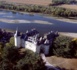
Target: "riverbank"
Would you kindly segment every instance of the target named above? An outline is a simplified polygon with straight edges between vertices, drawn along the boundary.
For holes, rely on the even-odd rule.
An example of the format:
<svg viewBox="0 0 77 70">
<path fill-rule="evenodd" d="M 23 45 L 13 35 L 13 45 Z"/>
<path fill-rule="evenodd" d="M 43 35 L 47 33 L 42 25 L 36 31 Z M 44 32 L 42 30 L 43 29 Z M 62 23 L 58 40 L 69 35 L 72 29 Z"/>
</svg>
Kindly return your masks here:
<svg viewBox="0 0 77 70">
<path fill-rule="evenodd" d="M 77 33 L 73 33 L 65 32 L 59 32 L 60 35 L 65 36 L 72 37 L 73 38 L 77 38 Z"/>
<path fill-rule="evenodd" d="M 45 6 L 37 5 L 29 4 L 25 4 L 13 3 L 1 2 L 0 7 L 1 9 L 5 9 L 18 11 L 27 12 L 40 13 L 49 15 L 53 16 L 52 15 L 57 17 L 70 18 L 74 19 L 77 18 L 77 11 L 75 10 L 72 11 L 72 9 L 68 9 L 54 6 Z M 57 11 L 56 12 L 56 10 L 57 10 Z M 70 14 L 69 15 L 69 13 L 70 13 Z"/>
<path fill-rule="evenodd" d="M 14 13 L 19 13 L 25 15 L 23 14 L 27 14 L 31 16 L 38 15 L 43 16 L 47 16 L 45 17 L 55 19 L 60 21 L 67 22 L 72 23 L 70 22 L 75 23 L 77 23 L 77 18 L 73 19 L 66 18 L 60 17 L 50 16 L 52 15 L 40 13 L 28 12 L 24 12 L 12 10 L 4 9 L 0 9 L 1 10 L 6 11 L 10 11 Z M 21 22 L 25 22 L 24 23 L 28 21 L 19 21 L 19 23 Z M 9 21 L 10 24 L 10 22 L 13 23 L 13 21 Z M 8 22 L 6 19 L 5 22 Z M 44 23 L 43 21 L 42 23 Z M 1 21 L 1 20 L 0 19 L 0 21 Z M 17 22 L 17 21 L 16 20 L 16 22 Z M 41 23 L 41 22 L 40 21 L 40 23 Z M 45 22 L 45 24 L 46 24 L 46 23 Z"/>
<path fill-rule="evenodd" d="M 67 32 L 59 32 L 59 35 L 70 37 L 75 38 L 77 38 L 77 33 L 73 33 Z M 5 30 L 8 32 L 10 32 L 14 33 L 16 31 L 8 29 L 2 29 Z M 21 31 L 21 33 L 22 33 L 22 32 Z"/>
</svg>

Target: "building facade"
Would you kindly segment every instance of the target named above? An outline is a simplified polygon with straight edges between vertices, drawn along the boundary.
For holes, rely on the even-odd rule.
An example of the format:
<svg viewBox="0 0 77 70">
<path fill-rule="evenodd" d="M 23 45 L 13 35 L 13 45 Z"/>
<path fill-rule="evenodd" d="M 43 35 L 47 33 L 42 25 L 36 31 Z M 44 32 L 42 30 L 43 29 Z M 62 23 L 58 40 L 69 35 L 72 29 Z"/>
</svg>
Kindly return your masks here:
<svg viewBox="0 0 77 70">
<path fill-rule="evenodd" d="M 20 33 L 17 29 L 14 35 L 14 38 L 15 46 L 19 48 L 21 47 L 34 51 L 32 52 L 41 53 L 41 52 L 44 53 L 46 55 L 50 54 L 49 53 L 49 50 L 50 46 L 52 43 L 54 39 L 54 38 L 58 36 L 58 32 L 54 32 L 52 31 L 48 33 L 42 37 L 40 36 L 38 31 L 35 29 L 30 30 L 32 31 L 28 31 L 24 34 L 20 34 Z"/>
</svg>

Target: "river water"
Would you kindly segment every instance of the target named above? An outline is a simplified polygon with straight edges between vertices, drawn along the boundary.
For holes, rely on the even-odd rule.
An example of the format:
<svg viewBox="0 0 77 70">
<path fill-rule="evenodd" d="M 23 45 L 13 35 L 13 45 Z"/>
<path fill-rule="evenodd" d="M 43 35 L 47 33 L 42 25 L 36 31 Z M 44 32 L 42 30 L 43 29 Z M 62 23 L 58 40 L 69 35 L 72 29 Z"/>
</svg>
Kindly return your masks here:
<svg viewBox="0 0 77 70">
<path fill-rule="evenodd" d="M 77 24 L 76 23 L 68 22 L 61 21 L 57 20 L 56 19 L 41 15 L 36 14 L 32 15 L 30 14 L 26 14 L 16 13 L 18 12 L 15 13 L 10 11 L 6 11 L 0 10 L 0 28 L 8 29 L 12 30 L 16 30 L 17 26 L 19 30 L 19 31 L 24 32 L 26 32 L 26 30 L 31 30 L 29 29 L 35 28 L 41 33 L 45 33 L 51 31 L 51 30 L 55 31 L 64 32 L 77 32 Z"/>
</svg>

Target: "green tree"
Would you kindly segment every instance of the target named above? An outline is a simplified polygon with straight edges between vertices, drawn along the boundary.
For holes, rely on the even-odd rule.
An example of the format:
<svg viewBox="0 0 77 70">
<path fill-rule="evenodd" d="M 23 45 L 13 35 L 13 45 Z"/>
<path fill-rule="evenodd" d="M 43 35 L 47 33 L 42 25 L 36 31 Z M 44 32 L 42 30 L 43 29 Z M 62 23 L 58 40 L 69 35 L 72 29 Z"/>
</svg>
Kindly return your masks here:
<svg viewBox="0 0 77 70">
<path fill-rule="evenodd" d="M 1 66 L 0 64 L 0 70 L 27 70 L 25 69 L 30 70 L 44 70 L 45 68 L 45 64 L 39 54 L 37 54 L 29 50 L 24 50 L 24 51 L 20 49 L 13 47 L 15 46 L 12 46 L 8 47 L 4 47 L 3 50 L 1 57 L 2 57 L 2 61 L 0 62 Z"/>
<path fill-rule="evenodd" d="M 0 63 L 2 59 L 2 57 L 1 57 L 3 50 L 4 46 L 2 42 L 0 42 Z"/>
<path fill-rule="evenodd" d="M 6 59 L 12 61 L 12 62 L 17 60 L 19 55 L 18 50 L 18 49 L 13 46 L 9 47 L 4 47 L 2 54 L 2 58 L 3 60 Z"/>
<path fill-rule="evenodd" d="M 2 42 L 0 42 L 0 55 L 2 53 L 4 46 Z"/>
<path fill-rule="evenodd" d="M 5 59 L 6 60 L 2 60 L 0 63 L 0 70 L 13 70 L 12 62 L 11 64 L 10 61 Z"/>
<path fill-rule="evenodd" d="M 70 45 L 72 56 L 77 58 L 77 39 L 76 38 L 72 40 Z"/>
<path fill-rule="evenodd" d="M 27 70 L 25 69 L 30 70 L 45 70 L 45 64 L 39 55 L 32 52 L 33 51 L 26 50 L 25 53 L 25 57 L 18 61 L 17 66 L 15 66 L 19 69 L 17 70 Z"/>
<path fill-rule="evenodd" d="M 10 40 L 9 44 L 10 43 L 13 47 L 14 45 L 14 37 L 11 37 Z"/>
<path fill-rule="evenodd" d="M 57 56 L 68 57 L 72 57 L 70 45 L 72 40 L 72 38 L 64 36 L 61 36 L 57 37 L 53 44 L 53 49 L 52 47 L 53 51 L 53 54 Z"/>
<path fill-rule="evenodd" d="M 14 46 L 14 37 L 11 37 L 9 43 L 4 44 L 9 47 L 12 46 Z"/>
<path fill-rule="evenodd" d="M 75 2 L 75 0 L 52 0 L 52 3 L 55 4 L 61 4 L 66 3 L 64 4 L 69 4 L 73 2 Z"/>
</svg>

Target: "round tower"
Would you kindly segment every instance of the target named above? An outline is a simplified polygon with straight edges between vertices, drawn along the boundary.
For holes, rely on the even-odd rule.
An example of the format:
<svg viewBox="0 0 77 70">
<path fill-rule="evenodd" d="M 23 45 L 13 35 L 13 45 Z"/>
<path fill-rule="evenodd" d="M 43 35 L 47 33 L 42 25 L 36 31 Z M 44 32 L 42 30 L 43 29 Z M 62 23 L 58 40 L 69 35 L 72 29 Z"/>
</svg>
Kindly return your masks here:
<svg viewBox="0 0 77 70">
<path fill-rule="evenodd" d="M 21 43 L 20 32 L 19 33 L 17 29 L 14 35 L 14 38 L 15 46 L 19 48 L 20 46 L 21 48 Z"/>
<path fill-rule="evenodd" d="M 24 37 L 25 39 L 25 34 L 22 34 L 21 37 L 21 47 L 25 48 L 25 42 Z"/>
</svg>

